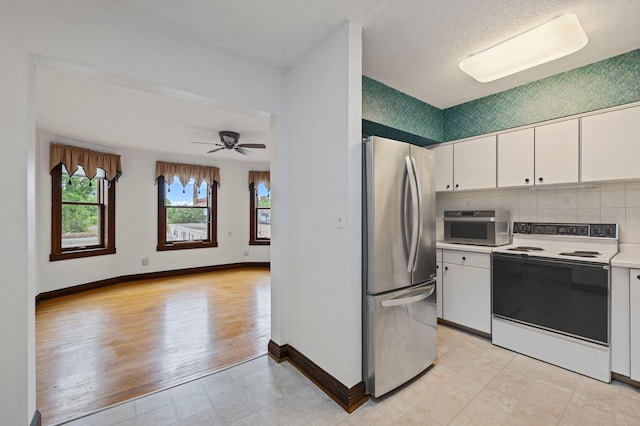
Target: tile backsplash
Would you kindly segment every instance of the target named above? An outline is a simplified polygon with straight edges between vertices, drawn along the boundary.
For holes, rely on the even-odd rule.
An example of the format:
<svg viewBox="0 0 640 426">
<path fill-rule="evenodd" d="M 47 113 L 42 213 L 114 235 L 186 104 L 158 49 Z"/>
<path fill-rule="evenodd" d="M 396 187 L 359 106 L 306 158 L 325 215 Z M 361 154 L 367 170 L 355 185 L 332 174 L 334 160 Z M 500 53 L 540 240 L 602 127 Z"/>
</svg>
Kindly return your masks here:
<svg viewBox="0 0 640 426">
<path fill-rule="evenodd" d="M 623 243 L 640 243 L 640 181 L 628 181 L 615 183 L 583 184 L 577 187 L 538 188 L 502 189 L 478 191 L 445 192 L 437 193 L 437 239 L 442 240 L 444 231 L 443 214 L 444 210 L 481 209 L 505 209 L 510 211 L 511 222 L 518 221 L 573 223 L 617 223 L 619 227 L 619 241 Z"/>
</svg>

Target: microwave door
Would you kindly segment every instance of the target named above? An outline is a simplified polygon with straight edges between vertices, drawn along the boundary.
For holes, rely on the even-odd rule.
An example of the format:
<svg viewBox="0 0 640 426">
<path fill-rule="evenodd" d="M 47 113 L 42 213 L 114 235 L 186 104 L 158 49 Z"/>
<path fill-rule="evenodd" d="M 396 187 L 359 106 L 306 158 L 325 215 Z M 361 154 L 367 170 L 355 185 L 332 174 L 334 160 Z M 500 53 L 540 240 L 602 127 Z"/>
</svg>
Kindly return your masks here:
<svg viewBox="0 0 640 426">
<path fill-rule="evenodd" d="M 495 222 L 485 221 L 463 221 L 445 221 L 445 240 L 462 243 L 486 245 L 495 245 Z"/>
</svg>

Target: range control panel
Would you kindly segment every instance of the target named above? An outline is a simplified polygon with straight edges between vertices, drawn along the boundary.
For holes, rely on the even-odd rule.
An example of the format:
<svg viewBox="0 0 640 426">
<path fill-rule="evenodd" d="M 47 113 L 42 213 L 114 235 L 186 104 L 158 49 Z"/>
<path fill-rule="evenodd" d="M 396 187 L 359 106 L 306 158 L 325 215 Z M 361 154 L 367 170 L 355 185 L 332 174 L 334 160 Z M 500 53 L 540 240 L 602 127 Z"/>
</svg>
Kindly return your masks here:
<svg viewBox="0 0 640 426">
<path fill-rule="evenodd" d="M 522 234 L 538 235 L 571 236 L 597 237 L 604 238 L 618 238 L 618 224 L 554 224 L 526 222 L 514 222 L 513 233 Z"/>
<path fill-rule="evenodd" d="M 458 210 L 456 211 L 444 211 L 444 217 L 496 217 L 496 210 Z"/>
</svg>

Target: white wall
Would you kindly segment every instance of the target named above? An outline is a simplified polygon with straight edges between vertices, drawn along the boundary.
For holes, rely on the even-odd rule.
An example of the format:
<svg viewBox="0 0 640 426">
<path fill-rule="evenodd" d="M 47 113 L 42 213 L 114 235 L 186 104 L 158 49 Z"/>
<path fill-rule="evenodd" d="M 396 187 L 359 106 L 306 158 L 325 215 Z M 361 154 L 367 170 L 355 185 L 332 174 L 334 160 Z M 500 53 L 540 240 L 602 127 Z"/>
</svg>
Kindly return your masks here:
<svg viewBox="0 0 640 426">
<path fill-rule="evenodd" d="M 562 223 L 617 223 L 619 227 L 619 241 L 623 243 L 633 243 L 640 244 L 640 182 L 636 181 L 606 183 L 582 185 L 578 187 L 527 189 L 512 189 L 481 191 L 442 192 L 437 194 L 437 206 L 438 214 L 437 229 L 438 239 L 442 239 L 444 230 L 443 219 L 443 211 L 448 210 L 471 209 L 506 209 L 510 211 L 512 221 Z"/>
<path fill-rule="evenodd" d="M 361 211 L 361 28 L 351 24 L 345 24 L 305 56 L 286 77 L 287 110 L 290 122 L 289 131 L 289 298 L 290 302 L 289 343 L 349 388 L 361 381 Z M 345 228 L 337 227 L 337 216 L 339 211 L 344 212 Z"/>
<path fill-rule="evenodd" d="M 269 262 L 269 246 L 249 246 L 249 205 L 248 170 L 269 170 L 269 163 L 210 160 L 200 157 L 179 156 L 129 149 L 117 149 L 42 133 L 38 135 L 39 164 L 37 177 L 37 256 L 38 274 L 37 293 L 44 292 L 118 276 L 223 264 L 246 262 Z M 123 174 L 116 186 L 116 254 L 112 255 L 49 262 L 51 243 L 51 179 L 49 175 L 49 144 L 53 141 L 122 155 Z M 220 168 L 221 184 L 218 190 L 218 247 L 212 248 L 156 252 L 157 238 L 157 188 L 154 177 L 156 160 L 216 166 Z M 149 258 L 149 266 L 142 266 L 141 258 Z M 249 250 L 249 256 L 243 256 L 243 250 Z"/>
<path fill-rule="evenodd" d="M 29 423 L 35 409 L 34 317 L 33 306 L 36 290 L 36 262 L 27 263 L 29 254 L 40 256 L 36 233 L 34 181 L 36 153 L 33 100 L 34 92 L 32 53 L 165 87 L 192 93 L 212 99 L 270 113 L 284 123 L 283 92 L 284 79 L 281 71 L 216 47 L 202 40 L 141 15 L 137 15 L 111 2 L 96 0 L 21 0 L 3 4 L 0 20 L 0 159 L 0 190 L 6 207 L 0 210 L 0 223 L 8 224 L 0 241 L 0 329 L 2 348 L 0 352 L 0 411 L 3 423 L 17 425 Z M 286 129 L 281 126 L 276 128 L 272 146 L 278 152 L 277 144 L 286 142 Z M 272 271 L 282 278 L 281 266 L 272 262 Z M 282 204 L 274 203 L 274 221 L 278 215 L 276 208 Z M 286 251 L 287 242 L 283 241 L 277 246 Z M 282 179 L 281 172 L 272 170 L 276 177 Z"/>
</svg>

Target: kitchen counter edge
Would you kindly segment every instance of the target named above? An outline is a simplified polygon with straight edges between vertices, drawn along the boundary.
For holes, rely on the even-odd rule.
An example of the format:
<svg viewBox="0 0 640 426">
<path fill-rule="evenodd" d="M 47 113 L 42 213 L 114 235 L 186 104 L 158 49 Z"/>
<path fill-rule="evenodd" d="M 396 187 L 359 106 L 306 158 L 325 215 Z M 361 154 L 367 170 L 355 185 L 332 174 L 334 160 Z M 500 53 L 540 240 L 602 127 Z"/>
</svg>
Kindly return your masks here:
<svg viewBox="0 0 640 426">
<path fill-rule="evenodd" d="M 442 242 L 438 241 L 440 242 L 436 242 L 436 248 L 438 249 L 455 250 L 472 252 L 485 253 L 491 254 L 494 247 L 488 246 L 470 245 L 466 244 L 448 243 Z"/>
<path fill-rule="evenodd" d="M 634 268 L 640 268 L 640 244 L 635 244 L 621 243 L 620 246 L 620 250 L 618 254 L 613 257 L 611 261 L 611 265 L 615 267 Z"/>
</svg>

